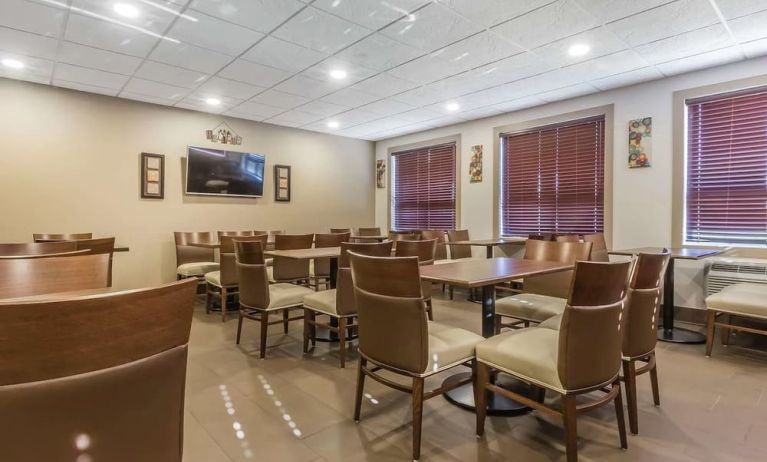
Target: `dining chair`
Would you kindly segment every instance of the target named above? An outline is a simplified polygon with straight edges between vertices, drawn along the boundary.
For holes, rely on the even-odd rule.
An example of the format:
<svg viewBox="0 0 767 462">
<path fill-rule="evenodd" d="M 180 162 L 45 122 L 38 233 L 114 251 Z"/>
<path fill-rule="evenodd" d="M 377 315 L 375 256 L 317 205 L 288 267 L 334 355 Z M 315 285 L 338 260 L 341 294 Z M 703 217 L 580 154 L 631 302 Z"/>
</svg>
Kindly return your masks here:
<svg viewBox="0 0 767 462">
<path fill-rule="evenodd" d="M 92 233 L 77 233 L 51 234 L 37 233 L 33 235 L 33 241 L 36 242 L 61 241 L 65 241 L 87 239 L 92 239 L 93 237 Z"/>
<path fill-rule="evenodd" d="M 533 240 L 554 241 L 556 236 L 557 235 L 550 233 L 534 233 L 528 235 L 528 240 Z"/>
<path fill-rule="evenodd" d="M 495 329 L 498 334 L 503 327 L 517 328 L 521 326 L 528 327 L 531 322 L 538 323 L 562 313 L 565 309 L 566 301 L 572 283 L 573 271 L 569 270 L 547 274 L 527 277 L 523 279 L 523 293 L 501 298 L 496 301 L 495 322 Z M 524 259 L 530 260 L 560 262 L 573 264 L 577 261 L 586 261 L 590 260 L 591 243 L 573 242 L 562 242 L 528 239 L 525 243 Z M 512 322 L 504 324 L 504 318 L 512 318 Z"/>
<path fill-rule="evenodd" d="M 556 235 L 553 240 L 557 242 L 581 242 L 581 237 L 577 234 L 559 234 L 561 235 Z"/>
<path fill-rule="evenodd" d="M 108 254 L 60 256 L 42 258 L 0 259 L 0 299 L 33 296 L 91 289 L 100 289 L 109 287 L 109 279 L 110 259 Z"/>
<path fill-rule="evenodd" d="M 352 231 L 351 228 L 330 228 L 330 233 L 338 234 L 339 233 L 347 233 L 351 234 Z"/>
<path fill-rule="evenodd" d="M 204 275 L 206 286 L 206 314 L 210 312 L 213 298 L 215 297 L 219 298 L 221 307 L 221 318 L 222 322 L 226 322 L 228 296 L 238 293 L 238 282 L 235 262 L 234 245 L 234 241 L 256 241 L 261 242 L 264 247 L 267 241 L 268 235 L 240 236 L 235 236 L 219 235 L 220 251 L 220 263 L 219 270 L 209 272 Z"/>
<path fill-rule="evenodd" d="M 159 462 L 181 462 L 184 443 L 184 405 L 188 344 L 197 282 L 186 280 L 153 288 L 31 301 L 0 301 L 0 421 L 0 444 L 3 460 L 18 462 L 62 461 Z M 90 255 L 76 258 L 101 259 L 105 255 Z"/>
<path fill-rule="evenodd" d="M 289 316 L 290 310 L 301 309 L 304 296 L 314 292 L 309 288 L 287 283 L 278 283 L 270 284 L 263 256 L 263 247 L 261 241 L 235 241 L 235 247 L 236 267 L 240 293 L 239 300 L 240 304 L 236 340 L 236 344 L 240 343 L 243 319 L 259 321 L 260 325 L 260 358 L 265 359 L 268 330 L 268 325 L 283 324 L 283 331 L 287 334 L 290 321 L 303 319 L 303 315 L 294 317 Z M 276 321 L 269 321 L 269 315 L 283 312 L 283 319 Z"/>
<path fill-rule="evenodd" d="M 357 313 L 348 255 L 349 251 L 364 255 L 387 257 L 391 256 L 392 242 L 374 243 L 359 243 L 341 242 L 341 251 L 338 262 L 337 287 L 333 289 L 317 292 L 304 296 L 303 300 L 304 312 L 304 339 L 303 352 L 308 354 L 310 342 L 313 348 L 316 344 L 316 327 L 319 326 L 337 333 L 339 338 L 339 345 L 340 367 L 345 368 L 346 354 L 347 333 L 355 330 L 357 325 L 353 323 Z M 321 322 L 317 320 L 317 315 L 330 317 L 330 322 Z"/>
<path fill-rule="evenodd" d="M 217 236 L 220 243 L 222 237 L 248 237 L 256 235 L 256 231 L 248 230 L 242 231 L 218 231 Z M 264 234 L 266 233 L 261 233 Z"/>
<path fill-rule="evenodd" d="M 301 283 L 305 285 L 309 285 L 310 275 L 310 260 L 302 260 L 290 259 L 282 257 L 273 257 L 273 265 L 268 268 L 269 278 L 269 282 L 286 283 Z M 294 235 L 279 234 L 274 236 L 274 246 L 275 250 L 288 250 L 307 249 L 311 248 L 314 240 L 314 234 Z"/>
<path fill-rule="evenodd" d="M 382 235 L 380 227 L 362 227 L 357 229 L 357 232 L 356 236 L 364 237 L 365 236 L 380 236 Z M 356 242 L 367 243 L 372 243 L 379 242 L 375 239 L 356 239 Z"/>
<path fill-rule="evenodd" d="M 621 321 L 632 261 L 610 263 L 579 261 L 575 265 L 572 288 L 566 302 L 560 330 L 537 327 L 508 331 L 485 340 L 476 346 L 477 370 L 476 408 L 477 412 L 476 434 L 481 437 L 484 432 L 488 392 L 506 397 L 549 415 L 561 418 L 564 426 L 567 462 L 578 461 L 577 415 L 610 403 L 614 403 L 621 448 L 626 449 L 627 443 L 620 382 L 622 329 Z M 534 399 L 492 384 L 490 380 L 491 369 L 500 373 L 505 373 L 544 391 Z M 545 404 L 545 391 L 552 391 L 561 396 L 561 409 Z M 604 393 L 604 396 L 585 398 L 592 393 Z"/>
<path fill-rule="evenodd" d="M 396 253 L 397 244 L 401 241 L 406 241 L 404 240 L 413 241 L 420 240 L 420 232 L 418 231 L 397 232 L 389 231 L 388 236 L 388 240 L 393 241 L 393 248 Z"/>
<path fill-rule="evenodd" d="M 0 244 L 0 257 L 25 257 L 76 252 L 78 247 L 74 241 L 51 241 L 49 242 L 21 243 L 4 243 Z"/>
<path fill-rule="evenodd" d="M 446 240 L 447 239 L 445 230 L 421 230 L 421 240 L 431 240 L 436 239 L 437 244 L 434 257 L 434 264 L 449 262 L 448 258 Z"/>
<path fill-rule="evenodd" d="M 317 290 L 322 283 L 326 289 L 330 289 L 330 258 L 318 258 L 310 261 L 310 286 Z M 332 233 L 328 234 L 316 234 L 314 241 L 314 248 L 321 248 L 340 247 L 342 242 L 348 242 L 351 234 L 349 233 Z"/>
<path fill-rule="evenodd" d="M 105 254 L 109 256 L 108 281 L 108 286 L 112 287 L 112 281 L 113 259 L 115 239 L 114 237 L 107 237 L 109 238 L 89 239 L 83 239 L 74 241 L 76 245 L 76 250 L 82 251 L 86 251 L 86 254 Z"/>
<path fill-rule="evenodd" d="M 419 264 L 421 266 L 434 264 L 437 244 L 437 239 L 429 240 L 405 240 L 399 241 L 394 253 L 396 257 L 403 257 L 414 256 L 418 258 Z M 428 319 L 433 321 L 432 296 L 432 282 L 423 280 L 422 287 L 423 300 L 426 305 Z"/>
<path fill-rule="evenodd" d="M 450 242 L 465 241 L 470 240 L 469 230 L 465 229 L 461 230 L 447 230 L 447 238 L 450 260 L 473 258 L 471 246 L 457 245 L 450 245 Z M 453 301 L 454 295 L 454 286 L 449 286 L 449 299 Z"/>
<path fill-rule="evenodd" d="M 176 253 L 177 279 L 192 277 L 199 278 L 202 282 L 205 274 L 219 269 L 219 263 L 215 262 L 215 250 L 212 248 L 202 248 L 189 245 L 195 243 L 211 243 L 216 242 L 215 235 L 210 232 L 174 232 L 174 237 Z"/>
<path fill-rule="evenodd" d="M 358 314 L 358 349 L 360 356 L 358 367 L 354 419 L 359 423 L 365 378 L 369 377 L 391 388 L 410 394 L 412 398 L 412 427 L 413 435 L 412 458 L 418 461 L 420 454 L 423 401 L 440 395 L 452 389 L 470 382 L 472 378 L 458 381 L 453 385 L 440 387 L 424 392 L 425 379 L 454 367 L 464 365 L 474 368 L 474 346 L 483 340 L 481 336 L 467 330 L 428 321 L 423 300 L 417 257 L 380 257 L 364 256 L 350 252 L 349 256 Z M 411 385 L 405 385 L 378 374 L 379 369 L 395 374 L 410 381 Z"/>
<path fill-rule="evenodd" d="M 595 234 L 585 234 L 583 237 L 583 242 L 592 242 L 592 247 L 591 260 L 594 261 L 609 262 L 609 255 L 608 250 L 605 239 L 604 234 L 600 233 Z"/>
</svg>

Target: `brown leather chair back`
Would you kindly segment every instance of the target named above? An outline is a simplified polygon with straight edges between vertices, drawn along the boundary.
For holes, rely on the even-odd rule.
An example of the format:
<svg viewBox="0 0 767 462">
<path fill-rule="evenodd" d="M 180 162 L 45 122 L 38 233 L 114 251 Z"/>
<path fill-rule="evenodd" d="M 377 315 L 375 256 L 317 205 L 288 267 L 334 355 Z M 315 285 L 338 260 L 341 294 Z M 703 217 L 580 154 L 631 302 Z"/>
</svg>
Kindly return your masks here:
<svg viewBox="0 0 767 462">
<path fill-rule="evenodd" d="M 639 254 L 630 286 L 628 295 L 627 306 L 624 312 L 623 323 L 624 327 L 622 344 L 623 356 L 633 358 L 646 356 L 654 350 L 657 342 L 657 329 L 658 315 L 665 274 L 669 259 L 669 252 L 665 248 L 663 253 L 657 254 Z"/>
<path fill-rule="evenodd" d="M 45 234 L 42 233 L 38 234 L 33 234 L 33 242 L 60 241 L 65 241 L 87 239 L 92 239 L 93 237 L 92 233 L 80 233 L 58 234 Z"/>
<path fill-rule="evenodd" d="M 79 240 L 75 241 L 77 250 L 87 250 L 87 254 L 109 254 L 109 264 L 108 273 L 109 277 L 108 282 L 108 286 L 112 287 L 112 276 L 113 258 L 115 238 L 111 236 L 110 238 L 88 239 Z"/>
<path fill-rule="evenodd" d="M 31 296 L 81 290 L 105 288 L 109 286 L 110 254 L 95 254 L 91 255 L 63 256 L 32 259 L 6 259 L 0 260 L 0 299 Z"/>
<path fill-rule="evenodd" d="M 578 261 L 586 261 L 590 260 L 591 243 L 573 242 L 562 242 L 528 239 L 525 244 L 525 259 L 571 263 Z M 523 288 L 525 292 L 562 298 L 568 298 L 573 277 L 573 271 L 571 270 L 524 278 Z"/>
<path fill-rule="evenodd" d="M 341 242 L 348 242 L 352 233 L 345 233 L 315 234 L 314 247 L 319 248 L 340 247 Z M 319 258 L 314 260 L 314 272 L 315 276 L 326 277 L 330 275 L 330 258 Z"/>
<path fill-rule="evenodd" d="M 235 236 L 230 236 L 222 235 L 220 238 L 220 281 L 223 286 L 236 286 L 238 282 L 235 261 L 235 241 L 246 242 L 260 242 L 265 248 L 268 237 L 267 235 Z"/>
<path fill-rule="evenodd" d="M 609 258 L 608 250 L 604 236 L 604 234 L 599 233 L 597 234 L 587 234 L 583 236 L 583 242 L 592 242 L 592 246 L 591 261 L 597 261 L 606 262 L 610 261 Z"/>
<path fill-rule="evenodd" d="M 186 263 L 205 262 L 213 262 L 215 253 L 213 248 L 203 248 L 190 246 L 189 243 L 216 242 L 214 234 L 210 232 L 174 232 L 174 237 L 176 249 L 176 265 L 179 266 Z"/>
<path fill-rule="evenodd" d="M 445 245 L 446 239 L 446 230 L 422 230 L 421 233 L 421 240 L 429 240 L 436 239 L 437 243 L 435 254 L 435 260 L 445 260 L 448 258 L 447 253 L 447 246 Z"/>
<path fill-rule="evenodd" d="M 472 251 L 470 246 L 454 246 L 448 245 L 450 248 L 450 259 L 472 258 Z M 465 241 L 471 240 L 470 239 L 468 230 L 447 230 L 447 238 L 448 242 Z"/>
<path fill-rule="evenodd" d="M 336 310 L 341 315 L 346 315 L 355 313 L 357 312 L 348 254 L 349 251 L 362 255 L 383 257 L 387 257 L 391 256 L 392 248 L 392 241 L 380 243 L 355 243 L 345 242 L 341 243 L 341 250 L 336 288 Z"/>
<path fill-rule="evenodd" d="M 428 327 L 425 306 L 422 299 L 418 260 L 417 257 L 373 257 L 350 253 L 349 257 L 357 307 L 359 328 L 359 351 L 373 361 L 416 374 L 424 373 L 428 364 Z"/>
<path fill-rule="evenodd" d="M 273 277 L 275 281 L 282 281 L 286 282 L 309 278 L 309 271 L 310 261 L 273 257 Z M 309 249 L 313 246 L 314 234 L 298 235 L 289 235 L 281 234 L 274 236 L 275 250 Z"/>
<path fill-rule="evenodd" d="M 621 318 L 627 292 L 628 280 L 632 265 L 631 261 L 609 263 L 578 261 L 575 266 L 572 289 L 564 312 L 559 334 L 558 373 L 561 382 L 566 390 L 576 390 L 606 384 L 617 376 L 621 363 Z"/>
<path fill-rule="evenodd" d="M 264 238 L 263 235 L 257 235 L 258 239 L 241 240 L 241 239 L 233 240 L 235 258 L 237 262 L 249 264 L 265 264 L 264 254 L 263 253 L 268 237 Z"/>
<path fill-rule="evenodd" d="M 253 231 L 253 235 L 269 235 L 269 231 L 255 230 Z"/>
<path fill-rule="evenodd" d="M 255 231 L 246 230 L 244 231 L 217 231 L 217 235 L 220 242 L 222 237 L 247 237 L 256 235 Z"/>
<path fill-rule="evenodd" d="M 269 306 L 270 302 L 269 279 L 268 281 L 267 268 L 263 256 L 263 251 L 261 241 L 253 241 L 249 242 L 237 242 L 235 247 L 237 260 L 236 265 L 239 288 L 239 298 L 241 307 L 261 309 L 265 309 Z M 247 260 L 254 263 L 244 263 L 243 260 Z"/>
<path fill-rule="evenodd" d="M 330 233 L 334 233 L 336 234 L 343 233 L 347 233 L 351 234 L 352 231 L 351 228 L 330 228 Z"/>
<path fill-rule="evenodd" d="M 528 240 L 537 240 L 550 241 L 554 241 L 555 239 L 555 235 L 551 233 L 540 233 L 536 234 L 529 234 L 528 236 Z"/>
<path fill-rule="evenodd" d="M 16 243 L 6 243 L 0 244 L 0 256 L 24 256 L 41 255 L 62 253 L 77 251 L 76 243 L 72 241 L 61 241 L 59 242 Z"/>
<path fill-rule="evenodd" d="M 358 228 L 357 233 L 358 236 L 379 236 L 381 235 L 381 231 L 380 227 L 370 227 L 366 228 Z"/>
<path fill-rule="evenodd" d="M 268 233 L 268 235 L 272 236 L 281 235 L 285 235 L 287 231 L 283 230 L 270 230 Z"/>
<path fill-rule="evenodd" d="M 419 263 L 421 265 L 433 264 L 437 245 L 437 239 L 433 239 L 431 240 L 402 240 L 398 242 L 395 251 L 395 256 L 399 257 L 414 256 L 418 257 Z"/>
<path fill-rule="evenodd" d="M 35 302 L 0 302 L 0 423 L 0 444 L 3 460 L 18 462 L 98 460 L 116 462 L 182 462 L 185 382 L 188 344 L 197 281 L 186 280 L 155 288 Z M 102 258 L 101 254 L 87 258 Z"/>
<path fill-rule="evenodd" d="M 580 242 L 581 240 L 579 235 L 575 234 L 566 234 L 562 235 L 557 235 L 554 240 L 557 242 Z"/>
</svg>

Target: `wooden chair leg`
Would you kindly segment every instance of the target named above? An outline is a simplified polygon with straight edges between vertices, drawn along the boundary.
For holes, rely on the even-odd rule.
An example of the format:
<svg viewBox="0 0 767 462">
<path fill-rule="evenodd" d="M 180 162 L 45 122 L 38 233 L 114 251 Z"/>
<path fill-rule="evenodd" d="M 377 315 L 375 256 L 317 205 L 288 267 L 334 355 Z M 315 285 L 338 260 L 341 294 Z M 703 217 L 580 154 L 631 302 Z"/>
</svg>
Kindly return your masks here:
<svg viewBox="0 0 767 462">
<path fill-rule="evenodd" d="M 206 303 L 205 307 L 206 311 L 206 314 L 209 314 L 212 300 L 212 292 L 210 287 L 207 283 L 206 286 Z"/>
<path fill-rule="evenodd" d="M 531 388 L 532 388 L 532 392 L 531 396 L 536 402 L 540 403 L 544 403 L 546 394 L 546 390 L 545 388 L 532 385 Z"/>
<path fill-rule="evenodd" d="M 432 321 L 434 320 L 432 306 L 432 300 L 431 298 L 425 301 L 425 303 L 427 308 L 427 314 L 428 320 Z"/>
<path fill-rule="evenodd" d="M 367 360 L 363 357 L 361 357 L 358 364 L 357 382 L 356 391 L 355 402 L 354 417 L 355 423 L 360 421 L 361 406 L 363 394 L 364 387 L 365 375 L 362 369 L 366 366 Z"/>
<path fill-rule="evenodd" d="M 262 312 L 260 316 L 260 324 L 261 322 L 260 329 L 261 333 L 260 344 L 260 358 L 265 360 L 266 347 L 268 331 L 268 320 L 269 316 L 268 312 Z"/>
<path fill-rule="evenodd" d="M 488 392 L 485 387 L 489 384 L 489 366 L 478 361 L 476 365 L 475 394 L 476 424 L 476 433 L 477 437 L 481 437 L 484 433 L 484 429 L 487 409 L 487 396 Z"/>
<path fill-rule="evenodd" d="M 614 403 L 621 447 L 623 449 L 627 449 L 627 439 L 625 421 L 623 410 L 623 406 L 621 390 L 620 385 L 620 381 L 619 379 L 611 385 L 613 389 L 617 388 L 617 394 L 614 399 Z"/>
<path fill-rule="evenodd" d="M 347 338 L 347 319 L 344 317 L 340 317 L 338 320 L 338 329 L 339 345 L 340 367 L 345 369 L 345 358 Z"/>
<path fill-rule="evenodd" d="M 721 342 L 723 346 L 729 346 L 730 342 L 731 330 L 732 329 L 724 327 L 720 327 L 721 335 Z M 731 317 L 729 314 L 725 314 L 721 317 L 723 317 L 723 321 L 727 324 L 731 324 Z"/>
<path fill-rule="evenodd" d="M 578 462 L 577 447 L 577 417 L 576 400 L 574 395 L 562 395 L 563 413 L 563 419 L 565 434 L 566 458 L 568 462 Z"/>
<path fill-rule="evenodd" d="M 649 371 L 653 396 L 654 406 L 660 406 L 659 386 L 658 382 L 657 359 L 655 356 L 655 352 L 652 352 L 649 359 L 654 361 L 653 368 Z"/>
<path fill-rule="evenodd" d="M 238 322 L 236 338 L 236 344 L 240 344 L 241 333 L 243 321 L 243 317 L 241 312 L 240 311 L 238 318 Z"/>
<path fill-rule="evenodd" d="M 712 353 L 714 340 L 715 331 L 715 327 L 716 313 L 714 310 L 707 310 L 707 328 L 706 351 L 706 356 L 710 357 Z"/>
<path fill-rule="evenodd" d="M 629 427 L 632 434 L 637 434 L 638 432 L 637 400 L 636 387 L 636 373 L 635 362 L 632 360 L 623 360 L 623 371 L 629 419 Z"/>
<path fill-rule="evenodd" d="M 288 334 L 289 322 L 289 310 L 284 308 L 283 313 L 283 326 L 284 334 Z"/>
<path fill-rule="evenodd" d="M 316 347 L 316 324 L 312 323 L 310 333 L 311 346 L 314 348 Z M 316 314 L 315 312 L 311 312 L 311 319 L 313 322 L 316 321 Z"/>
<path fill-rule="evenodd" d="M 413 437 L 413 460 L 418 462 L 420 456 L 422 421 L 423 407 L 424 383 L 424 378 L 418 377 L 413 378 L 412 395 L 412 415 Z"/>
<path fill-rule="evenodd" d="M 453 286 L 449 286 L 449 299 L 452 301 L 454 298 L 454 290 Z"/>
<path fill-rule="evenodd" d="M 225 322 L 226 318 L 227 304 L 227 290 L 225 287 L 221 287 L 220 297 L 221 299 L 221 314 L 222 322 Z"/>
<path fill-rule="evenodd" d="M 312 325 L 310 321 L 311 319 L 311 310 L 304 308 L 304 313 L 303 336 L 303 352 L 304 354 L 308 353 L 308 349 L 311 336 L 311 329 Z"/>
</svg>

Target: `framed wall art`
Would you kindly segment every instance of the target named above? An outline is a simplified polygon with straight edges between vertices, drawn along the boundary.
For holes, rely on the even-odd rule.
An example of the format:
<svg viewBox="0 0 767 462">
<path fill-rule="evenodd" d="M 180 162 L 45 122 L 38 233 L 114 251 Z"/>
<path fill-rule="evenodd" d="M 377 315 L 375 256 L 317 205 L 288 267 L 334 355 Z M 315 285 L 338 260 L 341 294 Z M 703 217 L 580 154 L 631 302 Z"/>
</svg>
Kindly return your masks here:
<svg viewBox="0 0 767 462">
<path fill-rule="evenodd" d="M 141 198 L 148 199 L 164 199 L 164 155 L 148 153 L 141 153 L 140 158 L 141 194 Z"/>
<path fill-rule="evenodd" d="M 476 145 L 471 147 L 471 155 L 469 167 L 470 183 L 481 183 L 483 179 L 483 145 Z"/>
<path fill-rule="evenodd" d="M 386 187 L 385 182 L 386 165 L 384 160 L 380 159 L 376 161 L 376 184 L 378 189 L 382 189 Z"/>
<path fill-rule="evenodd" d="M 275 187 L 275 201 L 288 202 L 291 200 L 291 167 L 284 165 L 274 165 Z"/>
<path fill-rule="evenodd" d="M 629 121 L 629 168 L 637 168 L 650 167 L 652 158 L 652 117 L 646 117 Z"/>
</svg>

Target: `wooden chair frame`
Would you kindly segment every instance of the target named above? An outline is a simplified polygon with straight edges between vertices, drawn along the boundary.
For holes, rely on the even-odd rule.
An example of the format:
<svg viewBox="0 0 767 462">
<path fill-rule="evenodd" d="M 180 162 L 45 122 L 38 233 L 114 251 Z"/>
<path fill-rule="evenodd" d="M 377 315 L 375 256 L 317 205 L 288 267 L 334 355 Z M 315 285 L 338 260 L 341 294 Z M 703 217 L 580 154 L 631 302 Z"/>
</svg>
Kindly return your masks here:
<svg viewBox="0 0 767 462">
<path fill-rule="evenodd" d="M 313 349 L 316 345 L 316 327 L 320 326 L 338 334 L 339 342 L 340 367 L 345 369 L 346 359 L 346 343 L 350 341 L 354 331 L 357 329 L 358 325 L 354 321 L 357 315 L 339 316 L 334 316 L 327 313 L 319 312 L 305 306 L 304 308 L 303 349 L 303 354 L 308 353 L 310 342 Z M 330 319 L 327 323 L 316 320 L 318 315 L 323 316 L 328 316 Z M 338 320 L 337 327 L 332 324 L 333 318 Z"/>
<path fill-rule="evenodd" d="M 717 326 L 721 328 L 721 342 L 723 346 L 729 346 L 729 340 L 732 331 L 737 331 L 760 335 L 767 336 L 767 330 L 760 329 L 734 324 L 732 322 L 732 317 L 755 320 L 763 322 L 767 321 L 763 318 L 739 313 L 724 312 L 708 308 L 706 317 L 707 323 L 706 356 L 710 357 L 713 351 L 715 331 Z M 716 321 L 722 316 L 723 321 Z"/>
<path fill-rule="evenodd" d="M 240 343 L 243 320 L 245 318 L 260 322 L 260 359 L 265 359 L 268 330 L 268 326 L 278 324 L 283 324 L 284 333 L 288 334 L 288 326 L 290 321 L 302 320 L 303 316 L 290 317 L 290 311 L 295 310 L 302 309 L 304 305 L 298 304 L 278 309 L 268 310 L 264 310 L 251 307 L 246 307 L 240 306 L 238 320 L 236 339 L 236 345 Z M 282 312 L 282 319 L 275 321 L 269 321 L 269 315 Z"/>
<path fill-rule="evenodd" d="M 655 353 L 654 349 L 650 354 L 632 358 L 622 358 L 622 364 L 623 374 L 619 379 L 624 382 L 626 394 L 629 422 L 629 427 L 632 434 L 638 434 L 638 418 L 637 399 L 636 380 L 637 376 L 650 372 L 650 375 L 654 406 L 660 406 L 659 388 Z M 636 361 L 640 361 L 645 363 L 642 367 L 636 368 Z"/>
</svg>

